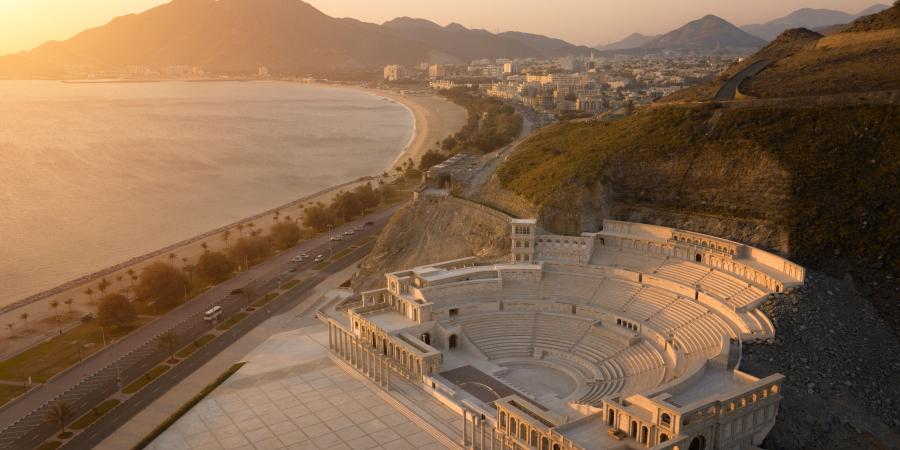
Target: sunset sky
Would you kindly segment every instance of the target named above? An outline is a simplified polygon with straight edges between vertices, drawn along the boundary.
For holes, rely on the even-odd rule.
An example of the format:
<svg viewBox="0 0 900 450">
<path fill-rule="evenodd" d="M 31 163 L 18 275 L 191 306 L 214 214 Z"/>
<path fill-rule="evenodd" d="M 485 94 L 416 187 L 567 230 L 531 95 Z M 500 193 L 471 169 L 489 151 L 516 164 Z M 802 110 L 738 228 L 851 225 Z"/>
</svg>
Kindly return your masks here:
<svg viewBox="0 0 900 450">
<path fill-rule="evenodd" d="M 738 25 L 768 21 L 802 7 L 837 9 L 854 13 L 879 2 L 879 0 L 715 0 L 643 0 L 635 1 L 613 0 L 457 0 L 450 2 L 411 0 L 310 0 L 309 2 L 327 14 L 338 17 L 350 17 L 377 23 L 399 16 L 423 17 L 444 25 L 455 21 L 471 28 L 485 28 L 492 32 L 512 30 L 532 32 L 561 38 L 577 44 L 595 45 L 619 39 L 632 32 L 655 34 L 667 31 L 706 14 L 715 14 Z M 30 49 L 48 40 L 63 40 L 86 28 L 103 25 L 116 16 L 140 12 L 168 0 L 0 0 L 0 55 Z M 891 0 L 880 0 L 887 4 Z"/>
</svg>

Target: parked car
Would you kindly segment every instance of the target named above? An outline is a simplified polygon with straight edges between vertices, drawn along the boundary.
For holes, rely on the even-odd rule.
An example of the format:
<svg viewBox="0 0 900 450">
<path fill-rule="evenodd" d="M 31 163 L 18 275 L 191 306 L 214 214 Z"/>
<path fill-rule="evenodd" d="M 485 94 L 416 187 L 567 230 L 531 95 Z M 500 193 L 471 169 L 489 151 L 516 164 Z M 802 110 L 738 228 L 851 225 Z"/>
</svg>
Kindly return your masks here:
<svg viewBox="0 0 900 450">
<path fill-rule="evenodd" d="M 362 231 L 366 228 L 365 227 L 364 225 L 360 225 L 356 227 L 355 226 L 355 231 Z"/>
<path fill-rule="evenodd" d="M 375 225 L 373 224 L 375 223 L 371 221 L 367 221 L 366 223 L 365 221 L 365 226 L 367 227 Z"/>
<path fill-rule="evenodd" d="M 340 235 L 336 235 L 331 237 L 331 241 L 340 241 L 344 238 Z"/>
<path fill-rule="evenodd" d="M 303 258 L 300 256 L 294 256 L 296 257 L 292 258 L 290 262 L 294 263 L 298 263 L 303 261 Z"/>
<path fill-rule="evenodd" d="M 325 256 L 320 254 L 321 255 L 315 256 L 317 257 L 313 260 L 316 262 L 320 262 L 324 260 L 325 258 Z"/>
<path fill-rule="evenodd" d="M 241 288 L 236 289 L 232 290 L 230 294 L 233 295 L 240 295 L 244 293 L 244 290 Z"/>
<path fill-rule="evenodd" d="M 301 259 L 303 259 L 304 260 L 309 258 L 311 256 L 308 253 L 304 252 L 299 255 Z"/>
<path fill-rule="evenodd" d="M 351 230 L 349 230 L 344 233 L 345 236 L 350 236 L 355 234 L 355 231 Z"/>
<path fill-rule="evenodd" d="M 92 321 L 95 317 L 94 314 L 89 312 L 89 313 L 84 314 L 81 318 L 81 322 L 88 322 Z"/>
<path fill-rule="evenodd" d="M 293 273 L 294 273 L 298 271 L 298 268 L 296 267 L 292 267 L 287 271 Z"/>
</svg>

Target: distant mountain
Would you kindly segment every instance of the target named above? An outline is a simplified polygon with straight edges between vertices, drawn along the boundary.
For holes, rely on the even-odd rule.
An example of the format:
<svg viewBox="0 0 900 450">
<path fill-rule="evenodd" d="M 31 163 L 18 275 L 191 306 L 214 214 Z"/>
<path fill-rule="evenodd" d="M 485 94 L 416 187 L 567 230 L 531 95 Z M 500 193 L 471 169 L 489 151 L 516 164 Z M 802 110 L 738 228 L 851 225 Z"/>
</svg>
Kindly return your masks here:
<svg viewBox="0 0 900 450">
<path fill-rule="evenodd" d="M 584 53 L 590 49 L 543 36 L 512 32 L 497 35 L 484 30 L 470 30 L 458 24 L 442 26 L 428 20 L 403 17 L 378 25 L 347 18 L 341 19 L 329 17 L 301 0 L 176 0 L 141 13 L 122 16 L 101 27 L 86 30 L 65 41 L 50 41 L 31 51 L 0 57 L 0 77 L 64 77 L 67 65 L 88 65 L 95 71 L 121 70 L 129 66 L 163 67 L 180 65 L 199 66 L 208 72 L 254 74 L 259 66 L 267 66 L 272 73 L 293 74 L 350 69 L 373 68 L 389 64 L 413 65 L 424 61 L 441 62 L 467 62 L 475 59 L 508 57 L 513 58 L 559 56 L 569 53 Z"/>
<path fill-rule="evenodd" d="M 708 15 L 693 21 L 677 29 L 657 37 L 639 47 L 645 50 L 680 50 L 703 51 L 728 48 L 733 49 L 759 48 L 767 43 L 761 38 L 748 34 L 725 20 L 713 15 Z"/>
<path fill-rule="evenodd" d="M 784 31 L 793 28 L 806 28 L 816 30 L 820 29 L 835 32 L 834 25 L 846 24 L 860 17 L 877 13 L 889 8 L 889 5 L 877 4 L 855 14 L 834 10 L 805 8 L 797 10 L 783 17 L 778 18 L 763 24 L 751 24 L 740 27 L 746 32 L 770 41 L 774 39 Z"/>
<path fill-rule="evenodd" d="M 604 51 L 609 50 L 622 50 L 640 47 L 656 38 L 656 36 L 649 36 L 638 33 L 633 33 L 622 39 L 622 40 L 605 45 L 599 45 L 595 47 L 598 50 Z"/>
<path fill-rule="evenodd" d="M 566 41 L 541 35 L 514 31 L 507 31 L 499 34 L 499 36 L 515 40 L 539 52 L 546 57 L 550 58 L 562 56 L 577 55 L 585 55 L 589 54 L 591 49 L 585 46 L 577 46 Z"/>
</svg>

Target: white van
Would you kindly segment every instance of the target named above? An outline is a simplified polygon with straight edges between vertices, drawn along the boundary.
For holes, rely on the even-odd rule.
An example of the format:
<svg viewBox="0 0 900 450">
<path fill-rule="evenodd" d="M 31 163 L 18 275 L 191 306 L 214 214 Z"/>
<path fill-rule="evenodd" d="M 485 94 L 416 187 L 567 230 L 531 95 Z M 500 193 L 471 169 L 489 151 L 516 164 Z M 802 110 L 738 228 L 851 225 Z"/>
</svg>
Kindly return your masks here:
<svg viewBox="0 0 900 450">
<path fill-rule="evenodd" d="M 215 321 L 222 314 L 223 310 L 221 306 L 217 305 L 210 309 L 204 313 L 204 321 Z"/>
</svg>

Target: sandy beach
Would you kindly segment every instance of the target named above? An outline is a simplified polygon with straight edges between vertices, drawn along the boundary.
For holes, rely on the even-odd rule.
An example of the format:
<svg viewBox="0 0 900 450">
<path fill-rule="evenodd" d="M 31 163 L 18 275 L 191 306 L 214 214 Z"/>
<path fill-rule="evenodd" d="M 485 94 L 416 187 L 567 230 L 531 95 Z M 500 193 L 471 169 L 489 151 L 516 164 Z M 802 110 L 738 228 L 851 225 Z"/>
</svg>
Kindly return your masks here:
<svg viewBox="0 0 900 450">
<path fill-rule="evenodd" d="M 50 305 L 54 300 L 59 302 L 58 312 L 64 317 L 63 329 L 76 325 L 83 313 L 96 311 L 96 300 L 99 296 L 97 284 L 101 278 L 105 278 L 112 283 L 108 292 L 114 292 L 127 289 L 131 284 L 130 270 L 137 274 L 147 265 L 158 261 L 171 262 L 180 267 L 184 258 L 194 263 L 204 250 L 201 244 L 206 243 L 209 249 L 214 251 L 226 248 L 221 234 L 228 229 L 233 239 L 239 238 L 241 234 L 237 226 L 251 222 L 260 227 L 267 227 L 275 219 L 275 210 L 279 211 L 282 218 L 286 216 L 298 217 L 302 215 L 300 207 L 309 203 L 319 202 L 328 203 L 339 191 L 350 189 L 366 181 L 355 181 L 332 187 L 323 186 L 323 190 L 287 204 L 211 231 L 144 256 L 122 255 L 123 263 L 111 268 L 69 283 L 63 288 L 53 289 L 15 308 L 8 308 L 0 314 L 0 322 L 3 326 L 3 337 L 0 341 L 0 357 L 6 358 L 57 334 L 56 314 Z M 417 163 L 423 154 L 438 141 L 457 131 L 465 124 L 467 116 L 464 109 L 438 96 L 431 94 L 402 94 L 398 92 L 345 86 L 328 86 L 333 88 L 352 89 L 390 99 L 408 108 L 414 116 L 415 132 L 411 140 L 389 168 L 373 168 L 371 176 L 377 179 L 384 172 L 392 173 L 393 168 L 410 159 Z M 21 318 L 23 312 L 28 314 L 28 327 L 27 331 Z M 68 299 L 73 299 L 71 314 L 64 301 Z M 90 287 L 95 292 L 89 297 L 84 291 Z M 12 333 L 7 329 L 7 324 L 14 324 Z"/>
</svg>

